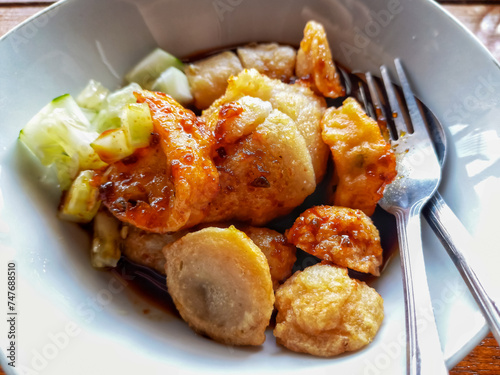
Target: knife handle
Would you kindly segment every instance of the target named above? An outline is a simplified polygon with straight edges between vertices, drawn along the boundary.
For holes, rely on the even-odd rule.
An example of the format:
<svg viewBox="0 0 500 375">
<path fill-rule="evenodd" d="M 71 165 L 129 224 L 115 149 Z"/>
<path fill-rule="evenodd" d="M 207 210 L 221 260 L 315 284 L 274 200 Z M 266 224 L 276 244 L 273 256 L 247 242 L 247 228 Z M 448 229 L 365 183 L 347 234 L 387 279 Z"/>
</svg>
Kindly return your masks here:
<svg viewBox="0 0 500 375">
<path fill-rule="evenodd" d="M 467 250 L 472 249 L 473 241 L 472 237 L 438 192 L 436 192 L 423 209 L 424 216 L 431 227 L 436 234 L 457 268 L 481 310 L 492 332 L 498 343 L 500 343 L 500 312 L 496 303 L 488 293 L 484 286 Z"/>
</svg>

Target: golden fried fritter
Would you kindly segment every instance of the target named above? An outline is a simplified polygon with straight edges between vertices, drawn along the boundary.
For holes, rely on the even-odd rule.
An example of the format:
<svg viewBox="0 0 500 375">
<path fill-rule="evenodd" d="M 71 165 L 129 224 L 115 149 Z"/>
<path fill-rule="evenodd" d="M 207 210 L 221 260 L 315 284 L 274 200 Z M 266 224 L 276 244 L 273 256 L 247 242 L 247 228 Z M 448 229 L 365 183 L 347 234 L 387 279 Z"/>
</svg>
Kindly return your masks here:
<svg viewBox="0 0 500 375">
<path fill-rule="evenodd" d="M 293 266 L 296 260 L 296 248 L 288 242 L 283 234 L 267 228 L 260 228 L 249 226 L 245 226 L 240 228 L 260 249 L 266 257 L 269 264 L 273 288 L 276 290 L 281 282 L 286 279 L 291 275 Z"/>
<path fill-rule="evenodd" d="M 207 124 L 213 129 L 217 143 L 217 147 L 223 147 L 227 145 L 235 143 L 242 138 L 252 133 L 258 125 L 262 124 L 269 115 L 273 109 L 271 103 L 249 96 L 244 96 L 236 101 L 230 102 L 222 105 L 218 111 L 213 111 L 207 119 Z"/>
<path fill-rule="evenodd" d="M 238 74 L 243 68 L 239 59 L 234 52 L 226 51 L 187 65 L 185 68 L 185 72 L 188 79 L 195 106 L 199 109 L 203 109 L 207 108 L 218 98 L 225 93 L 227 85 L 227 81 L 230 76 Z"/>
<path fill-rule="evenodd" d="M 296 53 L 295 49 L 289 46 L 280 45 L 276 43 L 270 43 L 256 44 L 254 43 L 237 49 L 237 53 L 241 61 L 243 68 L 249 69 L 254 68 L 260 73 L 272 78 L 279 79 L 283 81 L 289 80 L 294 74 L 296 58 Z"/>
<path fill-rule="evenodd" d="M 269 78 L 261 74 L 254 69 L 245 69 L 238 75 L 229 79 L 226 93 L 212 104 L 210 108 L 203 112 L 203 117 L 206 121 L 209 128 L 213 130 L 217 127 L 218 119 L 214 112 L 222 113 L 223 106 L 247 96 L 260 99 L 265 102 L 271 103 L 273 109 L 278 110 L 292 119 L 301 135 L 304 139 L 313 163 L 316 182 L 320 182 L 325 173 L 328 159 L 328 148 L 322 140 L 320 121 L 326 108 L 325 99 L 314 94 L 310 89 L 299 84 L 286 84 L 278 80 Z"/>
<path fill-rule="evenodd" d="M 153 269 L 161 274 L 165 274 L 165 257 L 162 251 L 164 246 L 173 242 L 182 237 L 187 232 L 181 231 L 170 234 L 161 234 L 148 232 L 130 225 L 125 225 L 122 229 L 122 236 L 120 246 L 123 255 L 124 255 L 133 262 Z"/>
<path fill-rule="evenodd" d="M 303 138 L 298 131 L 293 121 L 289 117 L 277 110 L 273 110 L 262 124 L 257 126 L 252 133 L 233 144 L 227 145 L 218 149 L 219 155 L 214 159 L 219 172 L 220 192 L 210 204 L 208 213 L 203 222 L 214 222 L 232 220 L 246 222 L 252 225 L 262 225 L 274 218 L 288 213 L 314 191 L 316 185 L 311 160 Z"/>
<path fill-rule="evenodd" d="M 205 215 L 209 203 L 219 191 L 218 173 L 211 157 L 215 141 L 210 131 L 205 129 L 205 123 L 166 94 L 142 91 L 134 93 L 140 103 L 146 102 L 150 108 L 156 136 L 149 147 L 137 150 L 135 154 L 109 166 L 102 178 L 101 193 L 101 200 L 117 218 L 145 230 L 160 233 L 172 232 L 199 223 Z"/>
<path fill-rule="evenodd" d="M 256 227 L 237 223 L 233 225 L 239 230 L 245 233 L 263 253 L 265 255 L 269 265 L 273 287 L 276 290 L 280 283 L 289 277 L 292 273 L 292 269 L 296 260 L 296 247 L 290 244 L 286 239 L 284 235 L 268 228 Z M 201 229 L 209 227 L 227 228 L 234 224 L 224 223 L 208 223 L 199 225 L 194 229 Z"/>
<path fill-rule="evenodd" d="M 265 330 L 268 325 L 273 310 L 274 296 L 269 266 L 263 253 L 244 233 L 234 228 L 218 228 L 210 227 L 186 235 L 172 244 L 165 246 L 163 251 L 166 258 L 166 269 L 168 289 L 181 316 L 194 330 L 224 344 L 237 345 L 261 345 L 265 340 Z"/>
<path fill-rule="evenodd" d="M 321 24 L 314 21 L 309 21 L 306 25 L 304 31 L 304 36 L 300 44 L 300 48 L 297 54 L 296 63 L 296 75 L 305 81 L 311 83 L 313 88 L 326 97 L 335 98 L 345 95 L 345 91 L 341 84 L 340 79 L 335 67 L 328 42 L 325 30 Z"/>
<path fill-rule="evenodd" d="M 318 264 L 307 268 L 303 271 L 298 271 L 282 285 L 278 289 L 276 293 L 276 307 L 278 311 L 274 333 L 278 343 L 294 351 L 325 357 L 335 356 L 344 352 L 357 350 L 370 343 L 376 334 L 383 320 L 383 299 L 375 290 L 364 283 L 350 278 L 345 268 L 324 264 Z"/>
<path fill-rule="evenodd" d="M 342 207 L 324 206 L 316 206 L 307 210 L 297 218 L 292 228 L 288 230 L 286 235 L 289 242 L 306 252 L 326 261 L 361 272 L 370 273 L 376 276 L 380 275 L 379 268 L 382 263 L 382 250 L 379 233 L 370 218 L 360 210 Z"/>
<path fill-rule="evenodd" d="M 321 122 L 323 130 L 322 134 L 324 142 L 330 146 L 333 156 L 338 183 L 332 200 L 334 205 L 360 209 L 370 216 L 374 213 L 377 203 L 383 196 L 385 186 L 392 182 L 396 175 L 396 161 L 394 153 L 390 146 L 383 137 L 376 121 L 367 116 L 357 101 L 353 98 L 349 98 L 344 101 L 343 106 L 337 109 L 329 108 L 326 112 Z"/>
</svg>

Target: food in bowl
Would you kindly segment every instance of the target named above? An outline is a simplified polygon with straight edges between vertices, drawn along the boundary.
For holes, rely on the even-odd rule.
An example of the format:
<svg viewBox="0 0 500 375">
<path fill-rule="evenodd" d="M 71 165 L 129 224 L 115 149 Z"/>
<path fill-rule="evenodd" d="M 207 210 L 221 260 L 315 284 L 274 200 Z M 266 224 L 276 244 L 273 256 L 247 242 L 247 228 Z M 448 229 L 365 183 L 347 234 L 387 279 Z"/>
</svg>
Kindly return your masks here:
<svg viewBox="0 0 500 375">
<path fill-rule="evenodd" d="M 341 143 L 345 154 L 356 152 L 355 158 L 334 158 L 337 187 L 354 175 L 369 182 L 375 166 L 362 162 L 365 152 L 379 149 L 386 160 L 395 160 L 392 151 L 382 138 L 375 122 L 356 106 L 356 115 L 349 118 L 349 132 L 331 137 L 331 133 L 345 125 L 344 109 L 352 107 L 353 99 L 347 99 L 340 110 L 327 109 L 326 97 L 343 97 L 344 90 L 335 68 L 323 27 L 312 21 L 307 24 L 299 51 L 294 56 L 292 47 L 273 44 L 253 44 L 184 65 L 174 56 L 156 49 L 127 74 L 128 85 L 113 93 L 92 80 L 76 100 L 67 94 L 55 99 L 34 117 L 21 132 L 20 138 L 44 165 L 55 167 L 63 194 L 60 210 L 61 218 L 82 223 L 93 222 L 94 234 L 90 261 L 96 268 L 115 267 L 123 256 L 165 275 L 168 289 L 181 316 L 194 330 L 219 342 L 234 345 L 261 345 L 275 306 L 278 312 L 275 333 L 279 343 L 292 350 L 331 357 L 345 350 L 355 350 L 369 343 L 376 334 L 383 316 L 382 299 L 373 289 L 348 276 L 346 266 L 378 276 L 381 259 L 380 237 L 369 218 L 360 211 L 352 215 L 334 215 L 340 210 L 372 210 L 384 188 L 395 176 L 395 163 L 385 163 L 375 194 L 368 194 L 369 201 L 348 199 L 348 208 L 323 206 L 302 230 L 300 240 L 295 244 L 292 229 L 285 235 L 264 227 L 273 220 L 290 214 L 310 196 L 327 174 L 330 149 Z M 302 249 L 304 241 L 330 241 L 317 238 L 306 228 L 319 226 L 320 221 L 340 225 L 339 233 L 330 233 L 332 242 L 321 264 L 297 270 L 291 277 L 296 257 L 295 245 Z M 286 319 L 292 314 L 319 323 L 321 315 L 335 317 L 335 324 L 308 330 L 302 341 L 303 325 Z M 365 322 L 346 335 L 342 327 L 349 324 L 350 315 L 339 312 L 350 306 L 355 310 L 366 311 Z M 298 291 L 307 283 L 307 292 L 318 297 L 317 308 L 308 309 Z M 348 245 L 366 242 L 371 246 L 342 252 L 342 257 L 330 256 Z M 334 296 L 343 302 L 327 310 L 319 308 Z M 370 262 L 359 259 L 363 252 L 370 252 Z M 364 148 L 345 146 L 353 143 L 352 135 Z M 353 216 L 357 225 L 342 219 Z M 361 227 L 368 229 L 359 237 Z M 367 130 L 356 132 L 357 126 Z"/>
</svg>

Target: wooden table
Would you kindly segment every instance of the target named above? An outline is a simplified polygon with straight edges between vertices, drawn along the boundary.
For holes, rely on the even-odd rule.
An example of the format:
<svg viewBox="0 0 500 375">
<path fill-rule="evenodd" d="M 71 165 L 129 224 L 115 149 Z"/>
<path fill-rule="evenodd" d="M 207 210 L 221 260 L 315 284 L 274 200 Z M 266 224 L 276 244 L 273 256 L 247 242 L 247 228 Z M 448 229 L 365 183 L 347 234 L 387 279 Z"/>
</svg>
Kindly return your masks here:
<svg viewBox="0 0 500 375">
<path fill-rule="evenodd" d="M 486 45 L 496 58 L 500 62 L 500 0 L 467 1 L 453 0 L 442 1 L 444 7 L 476 35 L 482 43 Z M 473 351 L 450 372 L 451 375 L 500 375 L 500 347 L 490 333 Z M 0 36 L 4 34 L 22 21 L 54 2 L 50 0 L 31 1 L 27 0 L 0 0 Z M 5 374 L 0 368 L 0 375 Z"/>
</svg>

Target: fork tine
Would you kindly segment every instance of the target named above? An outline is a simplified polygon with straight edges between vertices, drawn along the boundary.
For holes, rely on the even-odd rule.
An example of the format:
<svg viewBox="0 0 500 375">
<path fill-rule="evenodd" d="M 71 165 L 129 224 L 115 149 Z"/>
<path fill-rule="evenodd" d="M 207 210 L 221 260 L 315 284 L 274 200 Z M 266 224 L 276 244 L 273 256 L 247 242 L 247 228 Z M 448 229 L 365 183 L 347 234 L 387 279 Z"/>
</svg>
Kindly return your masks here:
<svg viewBox="0 0 500 375">
<path fill-rule="evenodd" d="M 374 111 L 374 110 L 370 104 L 363 84 L 360 82 L 358 83 L 359 89 L 359 96 L 368 115 L 372 118 L 373 118 L 377 119 L 378 117 Z"/>
<path fill-rule="evenodd" d="M 379 124 L 382 133 L 387 142 L 390 139 L 397 140 L 398 136 L 389 125 L 389 120 L 383 105 L 382 105 L 378 91 L 375 82 L 371 73 L 366 71 L 365 75 L 366 81 L 374 109 L 375 115 L 369 115 L 373 118 L 376 119 Z"/>
<path fill-rule="evenodd" d="M 384 121 L 386 119 L 382 118 L 385 114 L 380 111 L 383 111 L 383 109 L 377 90 L 374 82 L 373 77 L 370 72 L 366 72 L 365 75 L 366 80 L 369 91 L 376 114 L 376 116 L 371 116 L 373 117 L 380 121 Z"/>
<path fill-rule="evenodd" d="M 386 67 L 383 64 L 380 68 L 385 89 L 391 110 L 392 114 L 393 121 L 399 136 L 401 136 L 403 132 L 409 132 L 409 127 L 405 123 L 401 108 L 394 89 L 388 72 Z"/>
<path fill-rule="evenodd" d="M 427 128 L 419 108 L 412 91 L 400 60 L 398 57 L 394 61 L 401 85 L 407 106 L 410 117 L 412 122 L 414 133 L 427 132 Z"/>
</svg>

